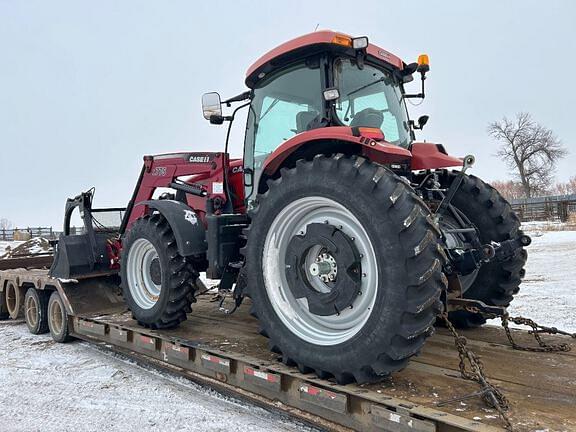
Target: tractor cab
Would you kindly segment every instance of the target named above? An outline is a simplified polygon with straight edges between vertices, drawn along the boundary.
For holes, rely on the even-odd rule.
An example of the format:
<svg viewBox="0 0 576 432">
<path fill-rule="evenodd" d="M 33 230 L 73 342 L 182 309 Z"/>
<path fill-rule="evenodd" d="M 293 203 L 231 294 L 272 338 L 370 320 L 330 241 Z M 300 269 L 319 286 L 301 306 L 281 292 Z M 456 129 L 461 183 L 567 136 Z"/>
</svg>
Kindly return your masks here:
<svg viewBox="0 0 576 432">
<path fill-rule="evenodd" d="M 249 100 L 244 150 L 245 197 L 248 202 L 255 198 L 255 193 L 262 192 L 267 179 L 275 176 L 279 168 L 295 163 L 296 158 L 306 157 L 308 152 L 319 153 L 334 153 L 340 151 L 346 154 L 363 153 L 357 142 L 362 130 L 368 138 L 375 139 L 404 151 L 391 151 L 404 157 L 384 157 L 387 162 L 406 160 L 410 157 L 408 149 L 414 137 L 413 126 L 409 119 L 405 101 L 406 96 L 402 84 L 411 80 L 414 72 L 420 69 L 423 78 L 427 68 L 427 58 L 421 60 L 426 62 L 426 67 L 415 64 L 407 65 L 394 55 L 369 43 L 366 37 L 355 38 L 330 31 L 322 31 L 306 35 L 283 44 L 263 56 L 250 67 L 247 73 L 246 84 L 251 90 L 244 94 Z M 220 99 L 212 92 L 203 101 L 205 116 L 215 123 L 221 123 Z M 341 136 L 346 135 L 355 139 L 346 139 Z M 319 133 L 318 129 L 329 129 Z"/>
</svg>

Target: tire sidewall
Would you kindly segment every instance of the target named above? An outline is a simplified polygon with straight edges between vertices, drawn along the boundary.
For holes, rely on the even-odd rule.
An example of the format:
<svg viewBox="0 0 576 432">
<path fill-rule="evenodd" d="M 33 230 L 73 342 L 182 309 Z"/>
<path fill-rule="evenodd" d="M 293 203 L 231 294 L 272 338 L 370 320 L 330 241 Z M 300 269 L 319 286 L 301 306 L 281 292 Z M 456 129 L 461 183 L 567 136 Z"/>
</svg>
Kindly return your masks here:
<svg viewBox="0 0 576 432">
<path fill-rule="evenodd" d="M 53 291 L 48 302 L 48 325 L 52 338 L 57 342 L 63 342 L 67 341 L 69 337 L 68 326 L 68 315 L 64 304 L 59 293 L 57 291 Z M 56 303 L 59 305 L 61 313 L 62 322 L 62 326 L 61 331 L 57 333 L 54 329 L 52 323 L 51 316 L 52 318 L 52 309 Z"/>
<path fill-rule="evenodd" d="M 455 207 L 464 214 L 479 231 L 479 240 L 483 245 L 492 241 L 501 242 L 515 237 L 520 229 L 520 222 L 513 212 L 509 203 L 503 199 L 497 191 L 477 177 L 471 176 L 465 176 L 463 184 L 454 197 L 452 202 Z M 465 293 L 465 297 L 481 300 L 490 304 L 494 304 L 489 298 L 498 296 L 495 285 L 509 277 L 509 272 L 504 269 L 505 263 L 494 260 L 485 264 L 481 267 L 475 280 Z M 499 202 L 498 204 L 501 209 L 496 215 L 490 213 L 495 211 L 493 207 L 486 207 L 479 197 L 470 192 L 476 183 L 488 189 L 493 196 L 491 199 Z M 495 223 L 495 218 L 500 217 L 503 212 L 502 218 L 510 214 L 509 220 L 502 220 L 501 224 Z M 519 253 L 527 256 L 524 248 L 522 252 L 517 253 L 513 259 L 517 259 Z"/>
<path fill-rule="evenodd" d="M 31 334 L 39 334 L 42 322 L 42 320 L 47 318 L 42 316 L 42 308 L 39 295 L 35 288 L 29 288 L 26 293 L 24 299 L 24 307 L 25 309 L 29 297 L 33 298 L 36 304 L 37 311 L 36 318 L 36 325 L 34 326 L 31 325 L 28 320 L 28 315 L 25 310 L 24 316 L 26 324 Z"/>
</svg>

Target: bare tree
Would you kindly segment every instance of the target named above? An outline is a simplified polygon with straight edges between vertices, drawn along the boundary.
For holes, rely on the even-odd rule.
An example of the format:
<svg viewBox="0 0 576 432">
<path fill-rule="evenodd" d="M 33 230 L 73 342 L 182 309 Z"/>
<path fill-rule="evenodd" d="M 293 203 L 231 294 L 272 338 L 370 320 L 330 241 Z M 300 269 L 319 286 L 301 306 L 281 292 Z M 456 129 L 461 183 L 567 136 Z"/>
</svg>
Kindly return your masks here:
<svg viewBox="0 0 576 432">
<path fill-rule="evenodd" d="M 510 120 L 505 117 L 500 121 L 491 123 L 488 127 L 488 133 L 502 145 L 497 153 L 507 164 L 510 169 L 515 170 L 516 176 L 521 183 L 526 197 L 530 197 L 535 193 L 545 191 L 550 185 L 553 178 L 553 172 L 557 161 L 566 155 L 567 151 L 551 130 L 535 122 L 528 113 L 519 113 L 514 120 Z"/>
<path fill-rule="evenodd" d="M 5 218 L 0 218 L 0 229 L 11 229 L 13 225 L 12 222 Z"/>
</svg>

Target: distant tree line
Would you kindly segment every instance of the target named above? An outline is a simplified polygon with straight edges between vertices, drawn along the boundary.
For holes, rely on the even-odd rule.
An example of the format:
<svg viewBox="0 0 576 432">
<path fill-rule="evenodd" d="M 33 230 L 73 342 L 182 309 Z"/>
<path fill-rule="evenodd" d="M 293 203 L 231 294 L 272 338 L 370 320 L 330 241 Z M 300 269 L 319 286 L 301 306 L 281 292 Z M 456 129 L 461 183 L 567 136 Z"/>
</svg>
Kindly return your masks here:
<svg viewBox="0 0 576 432">
<path fill-rule="evenodd" d="M 518 199 L 527 197 L 521 183 L 517 181 L 509 180 L 505 181 L 495 181 L 491 182 L 492 186 L 496 188 L 506 199 Z M 551 186 L 544 190 L 539 191 L 538 196 L 567 195 L 576 194 L 576 176 L 572 176 L 567 182 L 558 182 L 551 185 Z"/>
<path fill-rule="evenodd" d="M 9 220 L 5 218 L 0 218 L 0 229 L 10 229 L 13 227 L 13 223 Z"/>
</svg>

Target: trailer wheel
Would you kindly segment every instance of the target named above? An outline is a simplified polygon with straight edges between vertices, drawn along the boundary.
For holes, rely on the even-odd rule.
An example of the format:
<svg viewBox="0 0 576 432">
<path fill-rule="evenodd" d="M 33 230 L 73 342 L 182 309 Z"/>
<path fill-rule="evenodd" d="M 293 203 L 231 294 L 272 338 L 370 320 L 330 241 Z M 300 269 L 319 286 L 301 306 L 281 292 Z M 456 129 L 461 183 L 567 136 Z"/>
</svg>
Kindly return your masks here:
<svg viewBox="0 0 576 432">
<path fill-rule="evenodd" d="M 7 281 L 5 289 L 5 296 L 6 308 L 10 318 L 14 320 L 18 318 L 21 314 L 23 307 L 24 295 L 23 288 L 19 287 L 12 281 Z"/>
<path fill-rule="evenodd" d="M 57 342 L 63 343 L 71 340 L 71 336 L 69 335 L 68 316 L 65 306 L 58 292 L 53 290 L 48 303 L 48 324 L 51 336 Z"/>
<path fill-rule="evenodd" d="M 322 379 L 333 375 L 339 383 L 356 382 L 373 382 L 406 366 L 409 358 L 419 352 L 428 336 L 432 334 L 436 316 L 442 307 L 438 299 L 446 281 L 441 271 L 444 259 L 439 249 L 440 231 L 430 217 L 429 210 L 406 183 L 386 168 L 371 163 L 362 158 L 336 157 L 317 156 L 313 161 L 298 161 L 294 169 L 283 169 L 279 178 L 268 182 L 269 190 L 258 197 L 259 204 L 253 212 L 245 250 L 248 280 L 246 291 L 252 302 L 252 312 L 259 320 L 262 334 L 270 338 L 270 349 L 281 354 L 285 364 L 296 364 L 302 372 L 315 371 Z"/>
<path fill-rule="evenodd" d="M 514 238 L 518 235 L 520 228 L 520 221 L 510 205 L 500 194 L 497 190 L 477 177 L 472 176 L 465 176 L 463 182 L 451 203 L 460 212 L 479 230 L 479 241 L 483 244 L 493 241 L 499 242 Z M 477 272 L 465 277 L 462 282 L 464 291 L 464 297 L 483 301 L 485 304 L 507 307 L 513 299 L 514 295 L 518 293 L 520 284 L 525 273 L 524 266 L 527 259 L 527 251 L 523 248 L 518 250 L 512 258 L 503 262 L 493 261 L 481 267 Z M 487 321 L 480 315 L 464 311 L 454 311 L 449 314 L 453 324 L 460 328 L 475 327 L 482 325 Z M 445 184 L 450 184 L 455 173 L 447 173 L 447 179 Z"/>
<path fill-rule="evenodd" d="M 43 334 L 49 332 L 48 321 L 48 309 L 49 293 L 44 291 L 40 291 L 35 288 L 31 287 L 27 290 L 24 300 L 24 315 L 26 323 L 31 334 Z"/>
<path fill-rule="evenodd" d="M 194 296 L 195 283 L 199 275 L 189 261 L 179 254 L 174 234 L 168 222 L 161 214 L 156 213 L 150 216 L 145 216 L 134 223 L 128 232 L 123 242 L 121 269 L 122 286 L 124 297 L 134 317 L 141 325 L 155 329 L 176 327 L 186 319 L 186 314 L 191 312 L 191 303 L 195 301 Z"/>
</svg>

